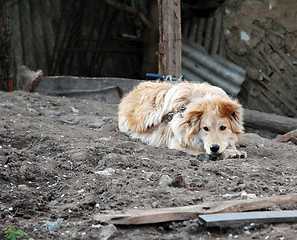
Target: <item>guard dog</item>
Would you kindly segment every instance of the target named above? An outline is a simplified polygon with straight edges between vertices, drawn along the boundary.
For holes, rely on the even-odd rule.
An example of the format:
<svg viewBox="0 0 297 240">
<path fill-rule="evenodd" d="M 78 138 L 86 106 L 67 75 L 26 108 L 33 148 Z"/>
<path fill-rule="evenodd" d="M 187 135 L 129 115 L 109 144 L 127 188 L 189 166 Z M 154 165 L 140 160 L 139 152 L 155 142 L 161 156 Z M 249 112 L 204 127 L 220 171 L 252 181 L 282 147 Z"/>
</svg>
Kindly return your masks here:
<svg viewBox="0 0 297 240">
<path fill-rule="evenodd" d="M 236 149 L 236 144 L 239 138 L 244 132 L 242 117 L 242 107 L 236 100 L 232 100 L 221 88 L 213 86 L 207 83 L 193 83 L 185 82 L 174 84 L 166 82 L 144 82 L 137 86 L 129 93 L 123 97 L 119 106 L 119 129 L 133 138 L 139 139 L 145 143 L 157 147 L 167 147 L 171 149 L 177 149 L 195 155 L 203 154 L 213 158 L 246 158 L 246 153 Z"/>
</svg>

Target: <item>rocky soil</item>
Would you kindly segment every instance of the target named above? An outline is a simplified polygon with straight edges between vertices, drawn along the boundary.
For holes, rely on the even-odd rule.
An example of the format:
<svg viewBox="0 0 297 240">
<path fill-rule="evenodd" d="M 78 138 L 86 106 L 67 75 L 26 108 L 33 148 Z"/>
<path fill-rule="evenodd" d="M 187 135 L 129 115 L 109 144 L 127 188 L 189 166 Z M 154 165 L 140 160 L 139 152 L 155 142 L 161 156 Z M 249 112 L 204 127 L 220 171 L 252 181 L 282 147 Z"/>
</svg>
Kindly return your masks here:
<svg viewBox="0 0 297 240">
<path fill-rule="evenodd" d="M 96 101 L 47 96 L 22 92 L 5 93 L 0 92 L 0 239 L 6 239 L 5 231 L 12 226 L 27 233 L 30 239 L 214 239 L 296 239 L 297 224 L 272 224 L 232 226 L 220 229 L 206 229 L 196 220 L 153 225 L 124 227 L 96 222 L 92 216 L 110 210 L 119 210 L 183 206 L 215 201 L 220 201 L 245 198 L 249 196 L 264 197 L 297 192 L 297 146 L 292 143 L 278 143 L 251 133 L 244 134 L 239 146 L 248 153 L 247 159 L 229 159 L 217 161 L 200 161 L 195 157 L 182 152 L 166 149 L 158 149 L 130 139 L 117 130 L 117 105 Z M 290 205 L 272 208 L 267 210 L 297 209 L 297 205 Z M 170 184 L 176 179 L 184 179 L 184 184 Z"/>
</svg>

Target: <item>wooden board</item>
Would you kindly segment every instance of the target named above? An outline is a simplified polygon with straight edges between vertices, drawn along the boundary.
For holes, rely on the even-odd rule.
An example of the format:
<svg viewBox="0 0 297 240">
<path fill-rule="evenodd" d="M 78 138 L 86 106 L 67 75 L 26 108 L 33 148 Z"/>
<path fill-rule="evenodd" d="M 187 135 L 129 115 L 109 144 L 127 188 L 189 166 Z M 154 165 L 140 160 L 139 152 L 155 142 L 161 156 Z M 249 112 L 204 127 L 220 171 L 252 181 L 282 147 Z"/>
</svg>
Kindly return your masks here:
<svg viewBox="0 0 297 240">
<path fill-rule="evenodd" d="M 172 221 L 177 221 L 193 219 L 198 218 L 199 215 L 206 214 L 223 213 L 240 212 L 258 210 L 264 209 L 270 207 L 277 206 L 285 204 L 293 203 L 297 203 L 297 193 L 277 196 L 275 197 L 259 198 L 255 199 L 239 200 L 216 202 L 210 202 L 199 205 L 166 208 L 144 209 L 134 209 L 128 210 L 124 212 L 109 212 L 97 214 L 94 215 L 93 219 L 100 222 L 116 224 L 123 225 L 127 225 L 148 224 L 165 222 Z"/>
<path fill-rule="evenodd" d="M 126 78 L 112 78 L 106 77 L 98 78 L 84 77 L 62 76 L 47 76 L 42 78 L 36 90 L 38 92 L 47 94 L 51 95 L 61 91 L 88 90 L 98 90 L 108 88 L 112 86 L 117 86 L 122 90 L 123 94 L 127 93 L 133 89 L 137 85 L 145 80 L 130 79 Z"/>
</svg>

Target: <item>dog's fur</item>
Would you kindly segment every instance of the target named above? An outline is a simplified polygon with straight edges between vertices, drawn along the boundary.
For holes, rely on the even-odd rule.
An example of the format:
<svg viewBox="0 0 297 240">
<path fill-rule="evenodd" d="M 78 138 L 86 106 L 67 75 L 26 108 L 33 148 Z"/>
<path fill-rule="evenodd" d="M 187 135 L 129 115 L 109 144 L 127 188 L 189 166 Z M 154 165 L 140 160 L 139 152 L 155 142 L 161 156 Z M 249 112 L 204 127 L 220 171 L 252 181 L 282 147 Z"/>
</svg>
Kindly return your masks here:
<svg viewBox="0 0 297 240">
<path fill-rule="evenodd" d="M 228 96 L 221 88 L 210 85 L 206 83 L 191 83 L 185 82 L 176 84 L 172 84 L 164 82 L 158 83 L 146 82 L 141 84 L 123 98 L 119 106 L 119 129 L 133 138 L 137 138 L 148 144 L 158 147 L 167 146 L 168 148 L 180 150 L 192 154 L 197 154 L 205 152 L 209 155 L 216 156 L 220 155 L 224 158 L 231 157 L 246 157 L 246 153 L 236 150 L 235 144 L 237 143 L 239 136 L 243 134 L 242 115 L 242 107 L 238 102 L 231 99 Z"/>
</svg>

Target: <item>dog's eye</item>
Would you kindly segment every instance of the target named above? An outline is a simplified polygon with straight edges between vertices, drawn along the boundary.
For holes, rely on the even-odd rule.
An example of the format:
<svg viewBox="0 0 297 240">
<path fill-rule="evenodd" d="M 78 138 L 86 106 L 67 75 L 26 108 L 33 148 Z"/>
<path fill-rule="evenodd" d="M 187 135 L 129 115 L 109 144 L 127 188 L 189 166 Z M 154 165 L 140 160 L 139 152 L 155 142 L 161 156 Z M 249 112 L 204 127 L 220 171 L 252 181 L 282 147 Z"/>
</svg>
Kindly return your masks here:
<svg viewBox="0 0 297 240">
<path fill-rule="evenodd" d="M 208 127 L 203 127 L 204 132 L 205 131 L 209 131 Z"/>
<path fill-rule="evenodd" d="M 223 131 L 227 128 L 225 126 L 221 126 L 220 129 L 222 131 Z"/>
<path fill-rule="evenodd" d="M 183 113 L 186 109 L 187 108 L 184 107 L 180 108 L 180 112 Z"/>
<path fill-rule="evenodd" d="M 168 113 L 167 116 L 167 120 L 171 121 L 173 119 L 174 113 Z"/>
</svg>

